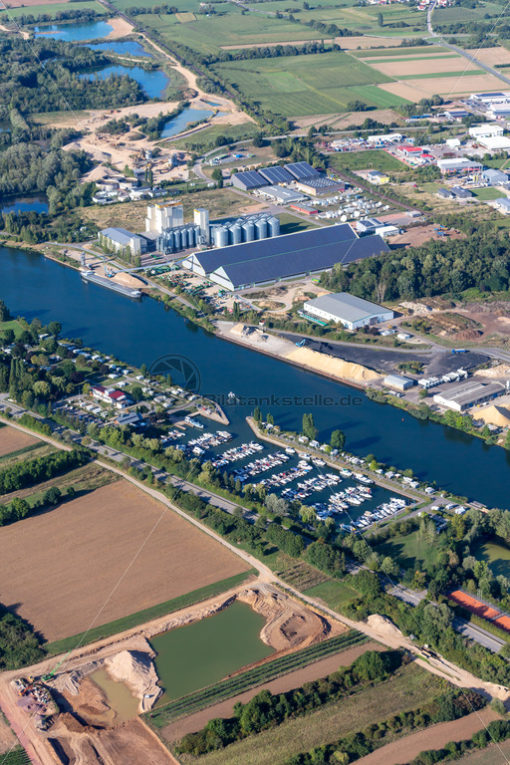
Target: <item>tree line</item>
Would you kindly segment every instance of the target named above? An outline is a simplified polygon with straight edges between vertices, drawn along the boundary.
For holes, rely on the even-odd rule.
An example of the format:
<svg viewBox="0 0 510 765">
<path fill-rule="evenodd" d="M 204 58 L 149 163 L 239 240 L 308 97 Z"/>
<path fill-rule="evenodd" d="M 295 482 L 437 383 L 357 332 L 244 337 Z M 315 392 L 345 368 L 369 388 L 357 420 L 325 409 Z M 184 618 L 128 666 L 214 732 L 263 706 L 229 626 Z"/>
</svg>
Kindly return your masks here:
<svg viewBox="0 0 510 765">
<path fill-rule="evenodd" d="M 0 494 L 5 494 L 35 485 L 41 482 L 46 481 L 72 469 L 82 466 L 88 462 L 90 458 L 87 452 L 81 449 L 74 449 L 70 451 L 59 451 L 52 454 L 18 462 L 0 471 Z"/>
</svg>

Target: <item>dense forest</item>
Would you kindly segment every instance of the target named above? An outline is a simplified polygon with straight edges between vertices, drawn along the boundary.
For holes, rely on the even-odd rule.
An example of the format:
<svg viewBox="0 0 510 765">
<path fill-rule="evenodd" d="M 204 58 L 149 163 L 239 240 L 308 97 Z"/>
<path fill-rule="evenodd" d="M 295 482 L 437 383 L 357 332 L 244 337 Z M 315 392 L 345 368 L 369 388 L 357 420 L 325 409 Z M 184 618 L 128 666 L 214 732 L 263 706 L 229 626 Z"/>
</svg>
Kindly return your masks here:
<svg viewBox="0 0 510 765">
<path fill-rule="evenodd" d="M 469 238 L 430 241 L 422 246 L 406 250 L 395 250 L 390 253 L 353 263 L 344 268 L 341 263 L 335 265 L 331 272 L 323 274 L 321 281 L 322 285 L 334 291 L 348 291 L 358 296 L 379 302 L 423 297 L 448 293 L 457 294 L 472 287 L 487 291 L 507 290 L 510 285 L 510 252 L 506 244 L 495 234 L 474 232 Z"/>
</svg>

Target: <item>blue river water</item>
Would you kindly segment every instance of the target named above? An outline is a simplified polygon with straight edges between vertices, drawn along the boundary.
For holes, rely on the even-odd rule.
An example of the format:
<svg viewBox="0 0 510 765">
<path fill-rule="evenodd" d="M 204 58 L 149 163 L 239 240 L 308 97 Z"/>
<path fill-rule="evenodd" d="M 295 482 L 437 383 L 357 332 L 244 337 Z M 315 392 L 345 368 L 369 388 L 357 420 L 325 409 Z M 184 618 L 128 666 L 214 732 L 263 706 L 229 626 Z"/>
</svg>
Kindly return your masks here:
<svg viewBox="0 0 510 765">
<path fill-rule="evenodd" d="M 188 125 L 197 121 L 210 117 L 214 112 L 210 110 L 200 109 L 185 108 L 179 115 L 165 123 L 161 135 L 162 138 L 170 137 L 178 134 L 186 129 Z"/>
<path fill-rule="evenodd" d="M 160 70 L 152 71 L 147 71 L 141 67 L 135 66 L 111 65 L 92 73 L 85 73 L 80 75 L 81 78 L 93 79 L 98 78 L 105 79 L 113 74 L 122 75 L 127 75 L 139 83 L 148 97 L 158 99 L 163 97 L 166 88 L 170 80 L 166 73 Z"/>
<path fill-rule="evenodd" d="M 54 24 L 35 28 L 35 37 L 49 37 L 66 42 L 81 42 L 106 37 L 112 32 L 113 27 L 105 21 L 98 21 L 81 24 Z"/>
<path fill-rule="evenodd" d="M 423 479 L 455 492 L 497 507 L 510 508 L 507 482 L 510 477 L 510 454 L 501 448 L 487 446 L 481 440 L 437 424 L 422 422 L 395 408 L 375 403 L 358 391 L 207 334 L 158 302 L 147 298 L 136 302 L 99 286 L 83 282 L 77 272 L 42 257 L 6 248 L 0 248 L 0 295 L 14 315 L 24 315 L 29 321 L 37 316 L 44 322 L 60 320 L 65 335 L 82 338 L 86 344 L 133 364 L 149 366 L 167 354 L 184 356 L 198 367 L 201 380 L 200 392 L 215 396 L 224 407 L 238 433 L 246 431 L 244 420 L 258 402 L 263 412 L 271 411 L 277 423 L 286 428 L 300 430 L 303 412 L 313 412 L 320 439 L 327 439 L 333 429 L 340 428 L 345 432 L 347 449 L 361 456 L 372 453 L 388 464 L 401 468 L 410 467 Z M 226 398 L 230 390 L 242 398 L 242 403 L 229 405 Z"/>
</svg>

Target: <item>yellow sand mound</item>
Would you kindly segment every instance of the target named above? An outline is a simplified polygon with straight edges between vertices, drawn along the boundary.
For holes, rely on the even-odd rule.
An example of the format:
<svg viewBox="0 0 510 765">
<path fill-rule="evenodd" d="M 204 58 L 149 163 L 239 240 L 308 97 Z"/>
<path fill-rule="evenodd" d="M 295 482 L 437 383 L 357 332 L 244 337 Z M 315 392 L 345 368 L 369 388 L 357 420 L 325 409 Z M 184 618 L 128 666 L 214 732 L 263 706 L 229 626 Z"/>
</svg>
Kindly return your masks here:
<svg viewBox="0 0 510 765">
<path fill-rule="evenodd" d="M 476 411 L 475 414 L 476 419 L 481 419 L 487 424 L 491 424 L 500 427 L 510 427 L 510 411 L 504 407 L 495 405 L 491 405 Z"/>
<path fill-rule="evenodd" d="M 369 382 L 380 378 L 379 374 L 361 365 L 347 361 L 303 347 L 290 350 L 284 357 L 290 361 L 332 376 L 339 379 L 360 383 Z"/>
</svg>

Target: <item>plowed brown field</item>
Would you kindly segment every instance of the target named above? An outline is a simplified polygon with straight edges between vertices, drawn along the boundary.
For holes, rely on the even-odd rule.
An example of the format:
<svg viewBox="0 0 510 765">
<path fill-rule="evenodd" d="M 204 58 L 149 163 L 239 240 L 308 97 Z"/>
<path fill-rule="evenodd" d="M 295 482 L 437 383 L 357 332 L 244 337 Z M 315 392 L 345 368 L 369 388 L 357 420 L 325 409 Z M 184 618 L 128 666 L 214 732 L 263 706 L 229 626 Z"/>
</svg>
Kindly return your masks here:
<svg viewBox="0 0 510 765">
<path fill-rule="evenodd" d="M 37 439 L 22 432 L 8 426 L 0 427 L 0 456 L 3 456 L 12 452 L 17 451 L 33 444 L 36 443 Z"/>
<path fill-rule="evenodd" d="M 70 636 L 150 607 L 247 570 L 248 566 L 240 559 L 167 508 L 125 481 L 121 480 L 98 489 L 46 513 L 0 528 L 0 602 L 14 608 L 50 641 Z"/>
</svg>

